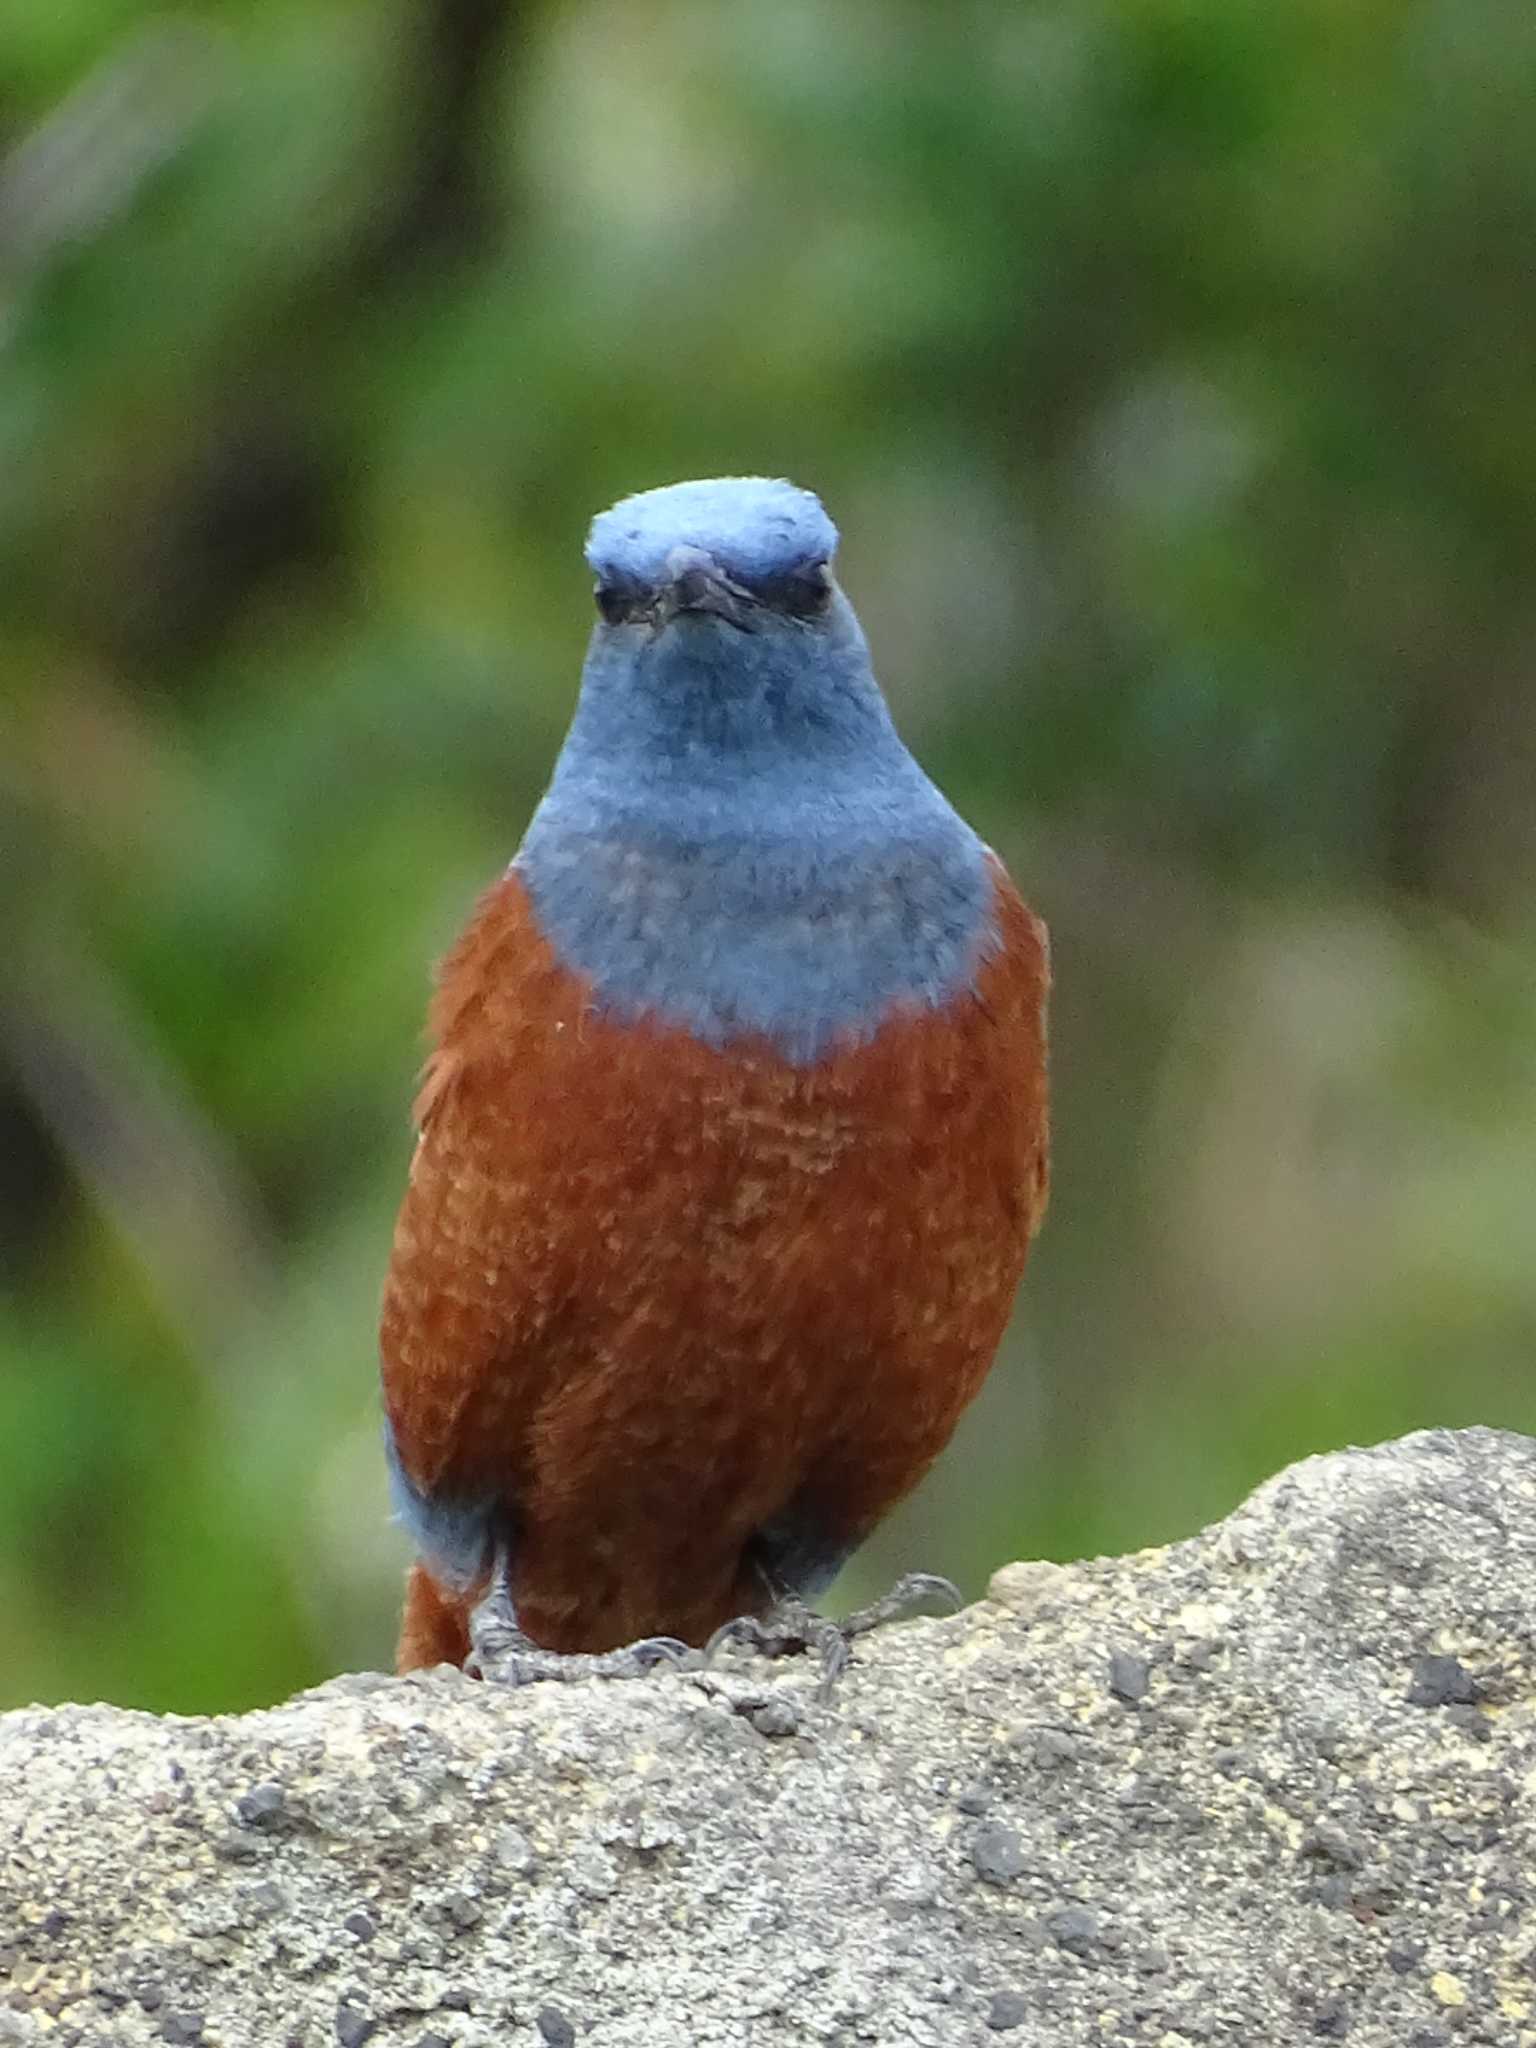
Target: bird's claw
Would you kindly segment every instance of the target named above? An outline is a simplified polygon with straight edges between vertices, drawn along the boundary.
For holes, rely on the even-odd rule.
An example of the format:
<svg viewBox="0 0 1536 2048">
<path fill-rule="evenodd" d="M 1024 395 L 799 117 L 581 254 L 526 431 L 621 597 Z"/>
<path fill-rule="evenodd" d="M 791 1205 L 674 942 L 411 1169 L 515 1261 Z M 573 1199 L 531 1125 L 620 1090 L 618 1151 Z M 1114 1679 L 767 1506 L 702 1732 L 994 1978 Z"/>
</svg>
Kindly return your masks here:
<svg viewBox="0 0 1536 2048">
<path fill-rule="evenodd" d="M 851 1636 L 865 1634 L 889 1622 L 914 1617 L 930 1604 L 936 1603 L 947 1613 L 956 1613 L 963 1604 L 962 1594 L 952 1581 L 939 1574 L 915 1571 L 903 1574 L 884 1595 L 845 1618 L 841 1626 Z"/>
<path fill-rule="evenodd" d="M 777 1599 L 764 1616 L 742 1615 L 727 1621 L 710 1636 L 703 1653 L 706 1667 L 712 1664 L 719 1651 L 730 1645 L 747 1647 L 768 1658 L 798 1653 L 817 1654 L 822 1665 L 817 1698 L 828 1700 L 849 1659 L 849 1643 L 842 1624 L 817 1614 L 791 1595 Z"/>
<path fill-rule="evenodd" d="M 511 1688 L 543 1681 L 573 1682 L 588 1678 L 630 1678 L 644 1676 L 659 1666 L 678 1668 L 699 1656 L 684 1642 L 671 1636 L 649 1636 L 604 1653 L 562 1653 L 548 1650 L 533 1642 L 520 1625 L 512 1595 L 508 1557 L 504 1547 L 498 1550 L 487 1591 L 468 1617 L 470 1648 L 462 1667 L 467 1675 Z"/>
<path fill-rule="evenodd" d="M 753 1615 L 743 1614 L 727 1621 L 714 1631 L 705 1643 L 704 1656 L 706 1667 L 711 1664 L 719 1651 L 728 1646 L 749 1647 L 765 1655 L 778 1655 L 797 1645 L 777 1631 L 770 1630 L 761 1619 Z"/>
<path fill-rule="evenodd" d="M 824 1703 L 830 1699 L 850 1660 L 853 1640 L 891 1621 L 907 1618 L 935 1600 L 954 1613 L 962 1604 L 960 1592 L 948 1579 L 932 1573 L 905 1573 L 885 1595 L 839 1621 L 815 1613 L 793 1594 L 779 1594 L 763 1616 L 740 1615 L 717 1627 L 704 1648 L 706 1669 L 726 1646 L 743 1646 L 771 1658 L 794 1653 L 816 1654 L 821 1664 L 816 1696 Z"/>
<path fill-rule="evenodd" d="M 519 1632 L 517 1641 L 477 1639 L 464 1666 L 467 1673 L 490 1683 L 514 1687 L 545 1681 L 575 1682 L 589 1678 L 611 1679 L 643 1677 L 659 1667 L 679 1668 L 695 1653 L 679 1639 L 663 1636 L 644 1638 L 612 1651 L 598 1654 L 553 1652 L 539 1647 Z"/>
</svg>

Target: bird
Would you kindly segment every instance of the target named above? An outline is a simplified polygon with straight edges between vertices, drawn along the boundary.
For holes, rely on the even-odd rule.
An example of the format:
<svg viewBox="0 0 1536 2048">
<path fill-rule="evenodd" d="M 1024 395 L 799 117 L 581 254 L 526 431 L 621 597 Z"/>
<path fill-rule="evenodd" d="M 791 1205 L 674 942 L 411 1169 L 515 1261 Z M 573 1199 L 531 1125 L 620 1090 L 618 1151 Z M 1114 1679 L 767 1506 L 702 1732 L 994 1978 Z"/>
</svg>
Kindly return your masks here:
<svg viewBox="0 0 1536 2048">
<path fill-rule="evenodd" d="M 396 1660 L 401 1672 L 445 1662 L 504 1682 L 641 1672 L 735 1632 L 766 1648 L 819 1648 L 830 1680 L 855 1633 L 932 1587 L 916 1574 L 859 1618 L 830 1623 L 814 1606 L 852 1553 L 931 1466 L 992 1365 L 1048 1194 L 1047 933 L 995 855 L 954 810 L 900 738 L 833 562 L 839 534 L 817 496 L 779 478 L 726 476 L 645 489 L 596 516 L 586 543 L 597 608 L 570 730 L 519 848 L 439 967 L 415 1119 L 418 1135 L 386 1274 L 380 1333 L 386 1448 L 395 1511 L 414 1544 Z"/>
</svg>

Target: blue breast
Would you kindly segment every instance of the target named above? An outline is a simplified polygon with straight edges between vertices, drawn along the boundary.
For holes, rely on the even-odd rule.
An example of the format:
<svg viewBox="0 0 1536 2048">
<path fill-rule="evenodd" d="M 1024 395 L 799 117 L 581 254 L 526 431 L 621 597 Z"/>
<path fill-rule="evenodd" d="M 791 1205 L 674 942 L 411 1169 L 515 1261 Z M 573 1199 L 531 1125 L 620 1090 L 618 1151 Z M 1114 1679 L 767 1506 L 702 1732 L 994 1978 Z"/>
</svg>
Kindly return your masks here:
<svg viewBox="0 0 1536 2048">
<path fill-rule="evenodd" d="M 809 631 L 785 619 L 744 634 L 714 619 L 683 619 L 655 637 L 635 628 L 594 634 L 576 717 L 549 789 L 514 864 L 558 959 L 591 981 L 599 1006 L 624 1021 L 647 1017 L 686 1029 L 711 1046 L 761 1034 L 793 1063 L 812 1063 L 835 1047 L 867 1040 L 897 1005 L 941 1006 L 971 987 L 993 942 L 992 887 L 984 848 L 901 744 L 871 673 L 862 632 L 840 593 L 828 619 Z"/>
</svg>

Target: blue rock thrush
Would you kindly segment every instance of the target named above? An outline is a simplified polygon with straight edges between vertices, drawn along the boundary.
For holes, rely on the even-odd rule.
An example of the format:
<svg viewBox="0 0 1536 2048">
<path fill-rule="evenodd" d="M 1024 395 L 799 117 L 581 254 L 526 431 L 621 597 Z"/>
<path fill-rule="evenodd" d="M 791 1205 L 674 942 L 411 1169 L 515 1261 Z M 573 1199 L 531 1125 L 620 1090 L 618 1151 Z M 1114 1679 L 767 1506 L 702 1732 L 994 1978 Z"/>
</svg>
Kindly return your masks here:
<svg viewBox="0 0 1536 2048">
<path fill-rule="evenodd" d="M 782 481 L 731 477 L 631 496 L 595 520 L 588 543 L 598 610 L 571 732 L 518 855 L 486 895 L 440 971 L 410 1179 L 396 1233 L 382 1317 L 383 1377 L 396 1505 L 416 1544 L 398 1656 L 401 1670 L 445 1660 L 508 1679 L 639 1669 L 675 1644 L 702 1644 L 731 1622 L 772 1646 L 809 1640 L 836 1669 L 852 1627 L 824 1623 L 808 1607 L 882 1515 L 925 1473 L 991 1365 L 1047 1194 L 1046 935 L 992 855 L 923 773 L 892 726 L 857 619 L 831 573 L 836 533 L 817 498 Z"/>
</svg>

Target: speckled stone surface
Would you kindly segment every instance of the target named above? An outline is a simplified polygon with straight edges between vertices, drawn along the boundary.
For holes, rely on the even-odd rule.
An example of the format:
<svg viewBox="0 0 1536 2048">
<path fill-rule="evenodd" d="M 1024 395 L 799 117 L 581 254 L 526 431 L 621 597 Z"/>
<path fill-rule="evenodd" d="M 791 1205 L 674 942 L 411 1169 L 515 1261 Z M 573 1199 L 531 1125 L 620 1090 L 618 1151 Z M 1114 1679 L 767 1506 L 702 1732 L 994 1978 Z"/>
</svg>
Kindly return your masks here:
<svg viewBox="0 0 1536 2048">
<path fill-rule="evenodd" d="M 828 1709 L 795 1665 L 736 1665 L 712 1687 L 689 1674 L 499 1694 L 452 1673 L 344 1678 L 267 1713 L 203 1722 L 76 1706 L 0 1716 L 0 2048 L 23 2043 L 379 2044 L 661 2048 L 697 2043 L 1120 2044 L 1356 2043 L 1356 2048 L 1536 2048 L 1536 1443 L 1475 1430 L 1316 1459 L 1277 1477 L 1225 1523 L 1170 1549 L 1074 1566 L 1014 1565 L 997 1574 L 990 1599 L 952 1620 L 895 1627 L 868 1643 Z"/>
</svg>

